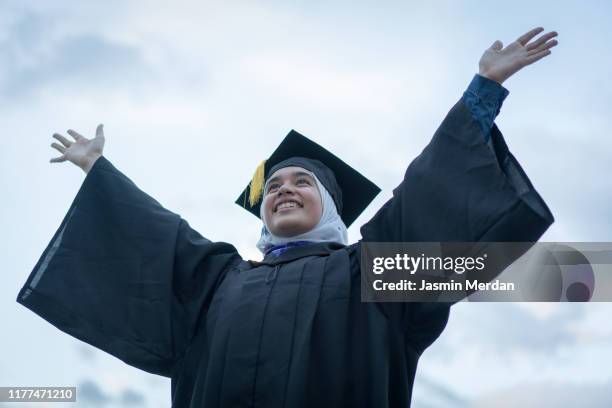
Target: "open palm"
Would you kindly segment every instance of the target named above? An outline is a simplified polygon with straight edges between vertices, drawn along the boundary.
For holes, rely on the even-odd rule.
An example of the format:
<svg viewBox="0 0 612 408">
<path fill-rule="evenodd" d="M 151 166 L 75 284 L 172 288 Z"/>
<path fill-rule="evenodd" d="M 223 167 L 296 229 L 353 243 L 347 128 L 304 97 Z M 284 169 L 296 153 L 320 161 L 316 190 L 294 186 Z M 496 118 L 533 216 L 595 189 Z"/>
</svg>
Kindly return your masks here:
<svg viewBox="0 0 612 408">
<path fill-rule="evenodd" d="M 62 144 L 54 143 L 50 145 L 58 151 L 63 154 L 59 157 L 51 159 L 50 162 L 55 163 L 69 161 L 81 168 L 87 173 L 97 159 L 102 156 L 105 140 L 102 123 L 97 127 L 95 138 L 89 139 L 72 130 L 68 130 L 67 133 L 74 138 L 74 142 L 57 133 L 52 136 Z"/>
<path fill-rule="evenodd" d="M 541 27 L 537 27 L 522 35 L 514 42 L 503 48 L 503 43 L 498 40 L 494 42 L 492 46 L 485 51 L 479 62 L 480 74 L 486 77 L 496 81 L 500 84 L 522 68 L 535 62 L 552 53 L 550 49 L 558 44 L 557 40 L 548 41 L 558 35 L 555 31 L 550 32 L 542 36 L 536 41 L 528 42 L 545 29 Z"/>
</svg>

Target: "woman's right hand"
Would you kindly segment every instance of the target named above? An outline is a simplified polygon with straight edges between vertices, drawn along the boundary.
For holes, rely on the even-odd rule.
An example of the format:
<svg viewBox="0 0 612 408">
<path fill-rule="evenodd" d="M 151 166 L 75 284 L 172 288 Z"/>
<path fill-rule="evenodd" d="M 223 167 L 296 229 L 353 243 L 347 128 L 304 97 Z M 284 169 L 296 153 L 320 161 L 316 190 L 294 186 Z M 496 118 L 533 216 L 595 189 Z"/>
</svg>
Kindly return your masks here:
<svg viewBox="0 0 612 408">
<path fill-rule="evenodd" d="M 55 142 L 50 145 L 60 152 L 62 156 L 51 159 L 50 163 L 59 163 L 67 160 L 78 166 L 86 173 L 92 168 L 96 160 L 102 156 L 105 139 L 103 131 L 103 125 L 99 124 L 96 130 L 96 136 L 92 139 L 88 139 L 73 130 L 68 130 L 67 133 L 74 138 L 74 142 L 57 133 L 52 136 L 59 141 L 61 145 Z"/>
<path fill-rule="evenodd" d="M 558 40 L 550 40 L 558 35 L 557 31 L 552 31 L 542 36 L 535 41 L 531 41 L 534 37 L 544 31 L 544 27 L 537 27 L 522 35 L 514 42 L 503 48 L 503 43 L 498 40 L 494 42 L 492 46 L 485 51 L 479 62 L 479 74 L 501 84 L 510 77 L 523 68 L 551 54 L 551 48 L 558 44 Z"/>
</svg>

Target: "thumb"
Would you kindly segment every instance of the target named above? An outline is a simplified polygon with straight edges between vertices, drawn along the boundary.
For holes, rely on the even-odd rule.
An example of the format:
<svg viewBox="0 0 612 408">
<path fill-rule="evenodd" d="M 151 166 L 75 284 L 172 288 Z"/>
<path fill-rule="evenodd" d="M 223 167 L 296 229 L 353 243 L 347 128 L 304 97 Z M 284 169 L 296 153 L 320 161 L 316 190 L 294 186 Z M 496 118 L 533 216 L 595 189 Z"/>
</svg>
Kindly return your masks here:
<svg viewBox="0 0 612 408">
<path fill-rule="evenodd" d="M 502 49 L 503 47 L 503 43 L 501 41 L 497 40 L 491 45 L 490 49 L 498 51 Z"/>
<path fill-rule="evenodd" d="M 96 137 L 102 137 L 103 139 L 104 135 L 103 128 L 103 124 L 99 124 L 97 127 L 96 132 Z"/>
</svg>

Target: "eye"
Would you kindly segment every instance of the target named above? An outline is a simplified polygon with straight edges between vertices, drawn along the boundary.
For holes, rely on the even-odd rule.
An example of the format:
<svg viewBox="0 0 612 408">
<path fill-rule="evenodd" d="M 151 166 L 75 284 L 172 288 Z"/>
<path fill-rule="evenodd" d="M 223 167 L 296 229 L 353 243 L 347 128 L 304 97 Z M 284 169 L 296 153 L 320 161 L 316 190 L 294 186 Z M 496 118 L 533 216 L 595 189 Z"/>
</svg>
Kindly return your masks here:
<svg viewBox="0 0 612 408">
<path fill-rule="evenodd" d="M 271 193 L 275 191 L 279 188 L 279 184 L 277 183 L 273 183 L 269 185 L 267 189 L 267 194 Z"/>
<path fill-rule="evenodd" d="M 296 181 L 296 185 L 311 185 L 311 183 L 308 179 L 302 178 L 301 178 Z"/>
</svg>

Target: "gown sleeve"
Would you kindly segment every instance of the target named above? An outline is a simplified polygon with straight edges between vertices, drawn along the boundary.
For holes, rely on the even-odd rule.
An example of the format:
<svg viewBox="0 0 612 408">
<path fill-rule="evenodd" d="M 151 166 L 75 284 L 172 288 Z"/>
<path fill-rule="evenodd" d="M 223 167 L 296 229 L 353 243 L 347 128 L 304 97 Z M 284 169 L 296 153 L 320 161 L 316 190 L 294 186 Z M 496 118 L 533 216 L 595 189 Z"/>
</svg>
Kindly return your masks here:
<svg viewBox="0 0 612 408">
<path fill-rule="evenodd" d="M 184 354 L 195 331 L 201 314 L 205 311 L 217 285 L 227 270 L 242 259 L 232 245 L 208 241 L 195 231 L 178 215 L 167 210 L 140 189 L 102 156 L 96 162 L 86 177 L 61 224 L 17 296 L 17 301 L 66 333 L 109 353 L 130 365 L 151 373 L 170 377 L 176 364 Z"/>
<path fill-rule="evenodd" d="M 487 145 L 482 129 L 472 116 L 462 97 L 451 109 L 429 143 L 408 167 L 403 180 L 393 191 L 393 197 L 386 202 L 370 221 L 361 227 L 362 241 L 379 242 L 536 242 L 555 219 L 550 211 L 507 146 L 497 125 L 493 124 L 489 142 L 492 146 Z M 422 303 L 379 303 L 387 316 L 407 330 L 422 350 L 442 331 L 448 317 L 448 304 Z"/>
<path fill-rule="evenodd" d="M 505 143 L 502 134 L 495 123 L 490 131 L 494 150 L 487 147 L 480 128 L 461 99 L 450 111 L 424 150 L 408 167 L 403 180 L 393 191 L 393 197 L 385 203 L 372 219 L 361 227 L 363 241 L 390 242 L 421 242 L 536 241 L 552 223 L 554 219 L 550 211 Z"/>
</svg>

